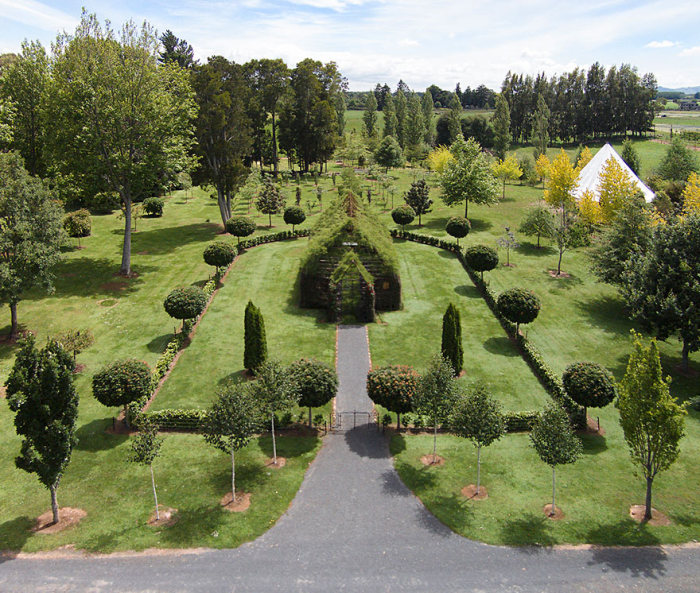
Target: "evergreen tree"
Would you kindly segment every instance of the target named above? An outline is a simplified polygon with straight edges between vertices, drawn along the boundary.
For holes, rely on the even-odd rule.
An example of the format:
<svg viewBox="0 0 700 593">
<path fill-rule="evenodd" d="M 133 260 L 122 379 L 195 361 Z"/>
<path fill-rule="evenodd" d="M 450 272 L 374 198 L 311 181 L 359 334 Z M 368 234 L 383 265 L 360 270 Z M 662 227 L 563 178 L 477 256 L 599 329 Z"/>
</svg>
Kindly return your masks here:
<svg viewBox="0 0 700 593">
<path fill-rule="evenodd" d="M 383 136 L 385 137 L 389 136 L 396 137 L 398 124 L 396 113 L 395 105 L 392 94 L 390 92 L 386 95 L 386 99 L 383 111 L 384 115 L 384 121 Z"/>
<path fill-rule="evenodd" d="M 459 376 L 463 366 L 463 349 L 461 329 L 461 320 L 459 311 L 454 304 L 450 303 L 443 317 L 442 336 L 442 344 L 441 349 L 443 358 L 449 361 L 452 367 L 455 376 Z"/>
<path fill-rule="evenodd" d="M 15 414 L 14 422 L 18 436 L 22 439 L 20 453 L 15 462 L 18 468 L 31 473 L 36 473 L 41 483 L 50 490 L 53 522 L 59 522 L 59 509 L 57 499 L 57 490 L 76 443 L 75 428 L 78 412 L 78 395 L 73 384 L 74 363 L 70 353 L 64 350 L 58 342 L 51 341 L 41 350 L 36 349 L 34 335 L 29 335 L 22 343 L 9 376 L 5 384 L 10 408 Z"/>
<path fill-rule="evenodd" d="M 406 96 L 403 90 L 399 88 L 396 93 L 395 105 L 396 117 L 396 138 L 402 150 L 406 148 L 407 102 Z"/>
<path fill-rule="evenodd" d="M 494 151 L 497 157 L 502 160 L 505 159 L 511 140 L 511 119 L 509 107 L 507 102 L 502 94 L 496 97 L 495 111 L 492 120 L 494 128 Z"/>
<path fill-rule="evenodd" d="M 255 373 L 260 366 L 267 360 L 267 346 L 264 321 L 261 311 L 250 300 L 246 307 L 244 317 L 244 366 L 250 373 Z"/>
<path fill-rule="evenodd" d="M 424 142 L 429 145 L 432 145 L 433 141 L 433 102 L 432 95 L 427 89 L 421 99 L 421 107 L 425 129 Z"/>
<path fill-rule="evenodd" d="M 686 181 L 692 172 L 700 173 L 700 167 L 697 156 L 693 152 L 677 134 L 672 140 L 658 169 L 659 175 L 664 179 L 672 181 Z"/>
<path fill-rule="evenodd" d="M 177 38 L 172 31 L 167 29 L 159 38 L 163 48 L 159 55 L 158 61 L 161 64 L 175 63 L 182 68 L 191 68 L 195 66 L 194 55 L 194 51 L 192 47 L 186 40 Z"/>
<path fill-rule="evenodd" d="M 271 218 L 272 214 L 277 214 L 282 211 L 285 205 L 285 201 L 278 188 L 271 180 L 266 179 L 261 192 L 256 201 L 256 206 L 259 211 L 269 216 L 269 228 L 272 228 Z"/>
<path fill-rule="evenodd" d="M 634 173 L 639 176 L 641 169 L 641 163 L 639 155 L 631 140 L 628 139 L 623 142 L 622 148 L 621 157 Z"/>
<path fill-rule="evenodd" d="M 534 147 L 534 157 L 536 161 L 541 154 L 545 154 L 549 143 L 549 121 L 551 113 L 543 96 L 539 95 L 537 102 L 537 110 L 535 113 L 532 131 L 532 143 Z"/>
<path fill-rule="evenodd" d="M 368 92 L 365 104 L 365 109 L 363 115 L 364 130 L 368 139 L 372 139 L 376 137 L 378 133 L 377 124 L 377 102 L 373 92 Z"/>
</svg>

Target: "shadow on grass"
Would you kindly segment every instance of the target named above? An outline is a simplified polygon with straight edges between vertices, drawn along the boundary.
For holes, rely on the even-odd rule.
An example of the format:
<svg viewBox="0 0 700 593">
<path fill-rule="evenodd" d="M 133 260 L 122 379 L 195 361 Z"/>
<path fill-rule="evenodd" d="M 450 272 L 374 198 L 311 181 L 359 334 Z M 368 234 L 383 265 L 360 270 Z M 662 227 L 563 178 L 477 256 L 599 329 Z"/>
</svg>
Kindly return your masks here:
<svg viewBox="0 0 700 593">
<path fill-rule="evenodd" d="M 546 256 L 551 256 L 557 253 L 556 249 L 550 246 L 542 245 L 538 248 L 536 243 L 525 242 L 520 244 L 518 251 L 522 254 L 528 256 L 533 256 L 537 257 Z"/>
<path fill-rule="evenodd" d="M 631 518 L 627 517 L 620 520 L 612 524 L 604 524 L 598 525 L 590 530 L 586 534 L 582 539 L 593 544 L 623 546 L 651 546 L 660 544 L 657 536 L 651 532 L 649 526 L 635 522 Z"/>
<path fill-rule="evenodd" d="M 499 336 L 497 337 L 491 337 L 483 342 L 483 346 L 489 353 L 510 357 L 515 357 L 519 356 L 518 352 L 509 338 L 504 336 Z"/>
<path fill-rule="evenodd" d="M 389 444 L 390 454 L 395 457 L 401 453 L 406 450 L 406 442 L 404 434 L 396 434 L 396 433 L 392 435 Z"/>
<path fill-rule="evenodd" d="M 220 378 L 217 382 L 217 384 L 223 387 L 224 386 L 241 382 L 243 382 L 245 378 L 244 371 L 246 370 L 242 369 L 231 373 L 225 376 Z"/>
<path fill-rule="evenodd" d="M 502 540 L 506 545 L 519 546 L 518 551 L 530 554 L 540 553 L 544 550 L 536 546 L 552 546 L 557 542 L 551 535 L 550 531 L 551 519 L 548 519 L 543 512 L 539 513 L 529 512 L 518 518 L 506 520 L 501 527 L 501 536 Z"/>
<path fill-rule="evenodd" d="M 603 435 L 597 434 L 579 433 L 583 446 L 583 454 L 588 455 L 595 455 L 607 450 L 608 448 L 606 439 Z"/>
<path fill-rule="evenodd" d="M 552 266 L 542 272 L 546 277 L 548 283 L 548 287 L 552 293 L 557 294 L 570 290 L 582 284 L 582 280 L 577 276 L 573 274 L 569 274 L 566 270 L 562 264 L 562 274 L 568 274 L 567 276 L 563 276 L 555 277 L 550 274 L 548 270 L 554 270 L 556 273 L 556 262 L 553 262 Z"/>
<path fill-rule="evenodd" d="M 221 229 L 220 224 L 201 222 L 177 227 L 177 232 L 173 233 L 173 227 L 169 226 L 146 230 L 142 228 L 136 233 L 132 235 L 132 253 L 145 252 L 150 255 L 160 255 L 169 253 L 182 246 L 191 243 L 202 243 L 213 240 Z M 119 234 L 123 234 L 123 230 L 119 230 Z"/>
<path fill-rule="evenodd" d="M 578 307 L 588 318 L 592 323 L 609 331 L 622 334 L 627 332 L 631 326 L 624 308 L 624 303 L 620 298 L 611 296 L 605 296 L 577 302 Z"/>
<path fill-rule="evenodd" d="M 344 437 L 346 443 L 352 452 L 364 458 L 377 459 L 389 458 L 390 454 L 384 438 L 381 433 L 377 432 L 376 426 L 368 424 L 362 424 L 345 432 Z"/>
<path fill-rule="evenodd" d="M 278 434 L 276 440 L 277 452 L 278 456 L 289 458 L 300 457 L 312 451 L 317 446 L 319 438 L 313 437 L 281 436 Z M 273 455 L 272 440 L 270 436 L 262 436 L 257 439 L 258 448 L 270 459 Z"/>
<path fill-rule="evenodd" d="M 170 528 L 164 529 L 159 534 L 162 541 L 180 547 L 202 546 L 202 541 L 208 540 L 214 532 L 218 532 L 226 517 L 224 513 L 229 513 L 217 505 L 210 505 L 193 508 L 178 509 L 178 522 Z M 221 496 L 225 495 L 222 490 Z"/>
<path fill-rule="evenodd" d="M 480 299 L 481 295 L 478 289 L 473 285 L 463 285 L 454 287 L 454 292 L 462 296 L 469 298 Z"/>
<path fill-rule="evenodd" d="M 128 439 L 128 435 L 107 433 L 106 431 L 112 424 L 112 419 L 98 419 L 81 426 L 76 430 L 76 436 L 78 441 L 74 449 L 85 451 L 96 452 L 115 448 L 123 443 Z"/>
<path fill-rule="evenodd" d="M 479 232 L 486 231 L 492 228 L 493 224 L 489 221 L 480 219 L 474 219 L 470 218 L 471 228 L 471 232 Z"/>
<path fill-rule="evenodd" d="M 7 551 L 11 553 L 0 554 L 0 564 L 10 560 L 14 559 L 12 552 L 19 552 L 31 535 L 30 529 L 34 526 L 35 520 L 25 516 L 21 516 L 0 524 L 0 550 Z"/>
<path fill-rule="evenodd" d="M 162 353 L 166 345 L 169 341 L 174 335 L 173 333 L 167 333 L 152 339 L 147 345 L 148 352 Z"/>
</svg>

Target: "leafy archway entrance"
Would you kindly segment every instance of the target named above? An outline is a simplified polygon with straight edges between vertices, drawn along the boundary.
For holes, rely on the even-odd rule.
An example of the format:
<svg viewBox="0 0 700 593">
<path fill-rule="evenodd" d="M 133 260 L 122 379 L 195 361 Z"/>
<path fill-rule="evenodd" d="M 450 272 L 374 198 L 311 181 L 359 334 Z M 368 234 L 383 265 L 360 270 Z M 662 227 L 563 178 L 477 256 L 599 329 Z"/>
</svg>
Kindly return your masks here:
<svg viewBox="0 0 700 593">
<path fill-rule="evenodd" d="M 374 279 L 364 266 L 355 252 L 351 251 L 345 254 L 336 267 L 331 276 L 330 280 L 331 294 L 335 295 L 331 302 L 329 316 L 332 321 L 349 323 L 356 322 L 373 322 L 375 317 L 375 302 Z"/>
</svg>

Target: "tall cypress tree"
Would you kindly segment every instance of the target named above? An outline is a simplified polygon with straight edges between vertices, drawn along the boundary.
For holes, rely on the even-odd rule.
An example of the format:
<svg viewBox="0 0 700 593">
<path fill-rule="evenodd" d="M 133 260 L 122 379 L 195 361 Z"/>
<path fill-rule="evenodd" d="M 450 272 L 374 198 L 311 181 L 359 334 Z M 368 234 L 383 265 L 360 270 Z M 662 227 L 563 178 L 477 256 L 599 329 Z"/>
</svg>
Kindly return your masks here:
<svg viewBox="0 0 700 593">
<path fill-rule="evenodd" d="M 455 376 L 458 376 L 462 369 L 463 365 L 463 349 L 461 331 L 461 323 L 460 314 L 457 308 L 451 303 L 450 303 L 443 318 L 442 341 L 442 355 L 451 363 Z"/>
<path fill-rule="evenodd" d="M 267 348 L 264 321 L 261 311 L 250 300 L 246 307 L 244 317 L 244 367 L 253 374 L 267 358 Z"/>
</svg>

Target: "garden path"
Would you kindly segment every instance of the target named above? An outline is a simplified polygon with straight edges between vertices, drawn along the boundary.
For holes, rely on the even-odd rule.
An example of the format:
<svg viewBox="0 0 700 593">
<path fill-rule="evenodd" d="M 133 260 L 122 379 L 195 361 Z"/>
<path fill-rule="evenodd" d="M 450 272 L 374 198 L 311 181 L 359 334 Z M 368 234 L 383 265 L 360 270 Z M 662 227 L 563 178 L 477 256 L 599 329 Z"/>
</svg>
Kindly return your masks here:
<svg viewBox="0 0 700 593">
<path fill-rule="evenodd" d="M 359 419 L 356 428 L 329 435 L 287 513 L 261 538 L 234 550 L 197 550 L 190 553 L 162 552 L 87 558 L 81 556 L 32 558 L 0 561 L 0 591 L 8 593 L 36 591 L 212 593 L 294 591 L 306 592 L 357 591 L 463 592 L 468 591 L 510 592 L 643 591 L 696 591 L 700 576 L 697 548 L 601 548 L 585 549 L 511 548 L 485 545 L 459 537 L 434 518 L 401 482 L 393 467 L 385 437 Z M 340 326 L 338 336 L 338 368 L 340 381 L 337 410 L 371 410 L 365 389 L 365 377 L 370 364 L 365 326 Z"/>
</svg>

